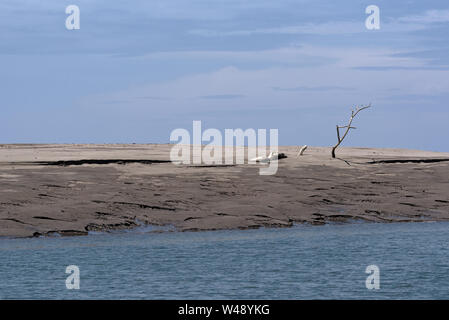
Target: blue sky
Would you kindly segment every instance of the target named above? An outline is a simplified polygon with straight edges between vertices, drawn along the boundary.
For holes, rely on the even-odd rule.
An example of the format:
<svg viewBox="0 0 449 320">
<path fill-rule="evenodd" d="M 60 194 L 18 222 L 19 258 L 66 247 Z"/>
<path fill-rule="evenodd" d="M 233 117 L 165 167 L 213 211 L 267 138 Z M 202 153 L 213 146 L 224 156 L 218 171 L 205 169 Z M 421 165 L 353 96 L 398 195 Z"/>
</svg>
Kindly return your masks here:
<svg viewBox="0 0 449 320">
<path fill-rule="evenodd" d="M 0 77 L 2 121 L 0 128 L 0 143 L 167 143 L 173 128 L 191 129 L 193 120 L 201 120 L 204 128 L 278 128 L 280 145 L 332 145 L 335 141 L 335 124 L 346 124 L 352 105 L 372 103 L 374 107 L 361 113 L 354 125 L 358 127 L 345 141 L 346 146 L 391 147 L 449 151 L 449 5 L 446 0 L 345 1 L 301 0 L 188 0 L 129 1 L 83 0 L 2 0 L 0 4 Z M 71 4 L 79 5 L 81 13 L 81 30 L 65 29 L 65 7 Z M 365 8 L 373 4 L 380 7 L 381 30 L 367 30 Z"/>
</svg>

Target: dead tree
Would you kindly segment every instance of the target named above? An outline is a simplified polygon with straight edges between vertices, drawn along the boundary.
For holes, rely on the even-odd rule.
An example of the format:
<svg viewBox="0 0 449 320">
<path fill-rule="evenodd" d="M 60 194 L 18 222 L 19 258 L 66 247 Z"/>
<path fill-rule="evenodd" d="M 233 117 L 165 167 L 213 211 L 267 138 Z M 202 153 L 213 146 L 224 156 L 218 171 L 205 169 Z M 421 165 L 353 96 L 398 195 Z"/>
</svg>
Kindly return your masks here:
<svg viewBox="0 0 449 320">
<path fill-rule="evenodd" d="M 351 129 L 355 129 L 357 128 L 351 126 L 353 120 L 358 113 L 363 110 L 371 107 L 371 105 L 366 105 L 368 106 L 356 107 L 356 110 L 352 110 L 351 117 L 350 117 L 348 125 L 344 126 L 336 126 L 338 143 L 332 148 L 332 158 L 335 158 L 335 151 L 339 145 L 340 145 Z M 346 130 L 343 135 L 342 137 L 340 134 L 340 129 L 343 129 L 346 128 Z"/>
</svg>

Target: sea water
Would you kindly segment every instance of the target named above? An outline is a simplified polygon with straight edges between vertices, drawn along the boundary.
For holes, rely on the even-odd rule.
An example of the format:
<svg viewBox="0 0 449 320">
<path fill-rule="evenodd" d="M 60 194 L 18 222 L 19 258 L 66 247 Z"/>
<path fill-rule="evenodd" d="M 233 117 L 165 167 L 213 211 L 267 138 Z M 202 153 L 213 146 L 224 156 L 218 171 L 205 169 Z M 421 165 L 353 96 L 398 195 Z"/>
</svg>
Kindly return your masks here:
<svg viewBox="0 0 449 320">
<path fill-rule="evenodd" d="M 22 239 L 0 239 L 0 298 L 5 299 L 449 299 L 449 223 L 357 223 L 317 226 L 300 225 L 293 228 L 196 232 L 171 232 L 155 233 L 145 229 L 107 234 L 94 234 L 89 236 Z M 66 279 L 72 275 L 65 271 L 70 264 L 79 268 L 79 289 L 67 289 Z M 367 267 L 375 265 L 380 273 L 376 275 L 380 289 L 369 289 Z"/>
</svg>

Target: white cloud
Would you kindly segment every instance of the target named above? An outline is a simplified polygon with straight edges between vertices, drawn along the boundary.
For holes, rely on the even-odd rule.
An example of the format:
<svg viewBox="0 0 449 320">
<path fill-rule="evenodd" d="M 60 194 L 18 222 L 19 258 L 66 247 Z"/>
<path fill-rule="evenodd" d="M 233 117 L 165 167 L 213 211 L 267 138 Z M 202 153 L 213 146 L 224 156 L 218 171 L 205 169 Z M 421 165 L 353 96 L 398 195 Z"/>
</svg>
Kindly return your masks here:
<svg viewBox="0 0 449 320">
<path fill-rule="evenodd" d="M 272 28 L 261 28 L 241 30 L 221 31 L 206 29 L 189 30 L 190 34 L 209 37 L 222 36 L 248 36 L 260 34 L 301 34 L 324 35 L 353 34 L 368 32 L 365 27 L 364 20 L 359 21 L 335 21 L 320 23 L 311 23 L 299 25 L 294 25 Z M 380 32 L 407 32 L 421 30 L 428 28 L 430 24 L 449 22 L 449 10 L 430 10 L 420 15 L 415 15 L 393 18 L 381 23 L 381 28 Z"/>
<path fill-rule="evenodd" d="M 211 57 L 216 60 L 227 56 L 236 59 L 276 59 L 280 61 L 319 56 L 335 60 L 333 64 L 317 66 L 289 67 L 268 67 L 258 70 L 244 70 L 234 67 L 222 68 L 213 72 L 191 75 L 162 83 L 151 84 L 127 89 L 117 92 L 86 98 L 85 105 L 118 108 L 134 108 L 149 109 L 156 114 L 166 112 L 188 113 L 193 111 L 222 110 L 256 110 L 260 108 L 280 108 L 287 109 L 305 107 L 313 107 L 382 101 L 392 95 L 423 94 L 433 95 L 449 91 L 449 70 L 425 70 L 427 60 L 411 57 L 403 57 L 395 55 L 402 52 L 384 48 L 374 49 L 361 48 L 304 46 L 305 47 L 251 52 L 190 52 L 166 53 L 172 58 L 178 55 L 187 59 Z M 356 67 L 398 67 L 402 70 L 387 69 L 372 72 L 356 69 Z M 144 96 L 164 96 L 172 99 L 147 101 L 135 98 Z M 326 88 L 330 90 L 276 90 L 272 88 Z M 238 97 L 240 99 L 202 99 L 198 97 L 213 96 L 219 97 L 224 95 Z M 163 52 L 144 57 L 150 59 L 165 57 Z M 334 91 L 335 87 L 345 87 L 354 89 Z"/>
<path fill-rule="evenodd" d="M 401 56 L 399 55 L 411 52 L 407 50 L 397 50 L 385 48 L 340 47 L 308 45 L 296 47 L 287 47 L 275 49 L 254 51 L 192 51 L 164 52 L 152 53 L 135 59 L 159 59 L 164 60 L 179 59 L 192 60 L 233 61 L 234 63 L 247 62 L 276 63 L 301 65 L 307 68 L 315 67 L 318 65 L 326 65 L 333 64 L 340 67 L 350 68 L 365 67 L 387 67 L 418 68 L 427 66 L 427 60 L 421 58 Z"/>
<path fill-rule="evenodd" d="M 328 22 L 330 23 L 314 24 L 312 23 L 300 25 L 289 26 L 274 28 L 264 28 L 244 30 L 224 31 L 223 32 L 203 29 L 188 31 L 192 34 L 204 36 L 247 36 L 259 34 L 331 34 L 354 33 L 364 32 L 364 23 L 348 22 Z"/>
<path fill-rule="evenodd" d="M 221 31 L 202 29 L 198 29 L 189 31 L 190 34 L 207 37 L 224 36 L 248 36 L 260 34 L 291 34 L 289 35 L 298 34 L 325 35 L 359 34 L 357 33 L 371 32 L 365 28 L 364 21 L 360 22 L 332 22 L 317 24 L 307 24 L 281 27 L 277 28 L 265 28 L 245 30 Z M 407 23 L 395 21 L 387 22 L 381 24 L 380 32 L 407 32 L 425 29 L 427 27 L 422 23 Z"/>
<path fill-rule="evenodd" d="M 401 17 L 396 20 L 400 22 L 410 23 L 408 22 L 415 23 L 428 24 L 449 22 L 449 10 L 428 10 L 430 11 L 426 11 L 424 14 L 418 15 L 414 15 Z"/>
</svg>

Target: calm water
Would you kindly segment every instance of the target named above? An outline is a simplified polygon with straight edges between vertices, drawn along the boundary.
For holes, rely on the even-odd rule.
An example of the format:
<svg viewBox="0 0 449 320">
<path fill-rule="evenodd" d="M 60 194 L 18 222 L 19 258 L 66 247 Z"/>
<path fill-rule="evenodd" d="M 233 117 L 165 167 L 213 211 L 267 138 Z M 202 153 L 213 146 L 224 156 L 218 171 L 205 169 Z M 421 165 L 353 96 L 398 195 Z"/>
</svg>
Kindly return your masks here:
<svg viewBox="0 0 449 320">
<path fill-rule="evenodd" d="M 368 224 L 368 223 L 346 225 L 300 226 L 288 229 L 271 229 L 185 233 L 149 233 L 144 230 L 125 233 L 105 234 L 68 238 L 8 239 L 0 240 L 0 299 L 24 299 L 163 299 L 295 299 L 346 298 L 379 299 L 383 298 L 404 299 L 449 299 L 449 223 Z M 365 284 L 365 268 L 373 263 L 380 268 L 380 290 L 367 290 Z M 80 290 L 67 290 L 65 284 L 66 275 L 65 268 L 69 265 L 77 265 L 80 269 Z"/>
</svg>

